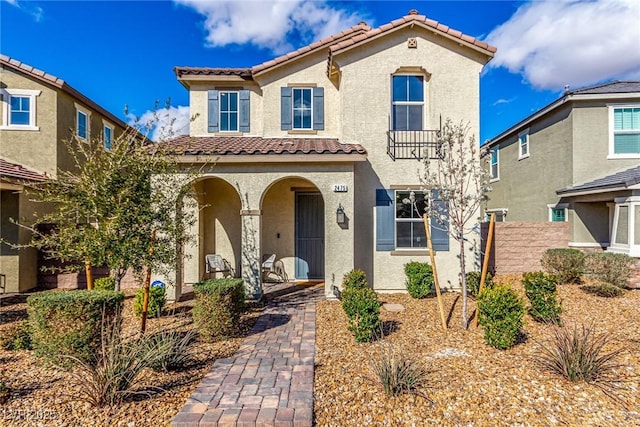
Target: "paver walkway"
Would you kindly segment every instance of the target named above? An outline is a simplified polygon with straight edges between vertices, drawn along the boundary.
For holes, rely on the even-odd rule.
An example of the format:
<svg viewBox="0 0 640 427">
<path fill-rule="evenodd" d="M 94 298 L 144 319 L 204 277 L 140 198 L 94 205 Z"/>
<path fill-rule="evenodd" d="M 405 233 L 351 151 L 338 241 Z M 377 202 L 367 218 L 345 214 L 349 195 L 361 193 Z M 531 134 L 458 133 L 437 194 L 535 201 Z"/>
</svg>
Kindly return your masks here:
<svg viewBox="0 0 640 427">
<path fill-rule="evenodd" d="M 172 427 L 218 426 L 311 426 L 313 422 L 313 390 L 315 343 L 315 302 L 323 297 L 324 286 L 298 286 L 290 285 L 268 295 L 268 304 L 249 336 L 245 340 L 236 354 L 230 358 L 216 360 L 211 370 L 200 383 L 172 422 Z"/>
</svg>

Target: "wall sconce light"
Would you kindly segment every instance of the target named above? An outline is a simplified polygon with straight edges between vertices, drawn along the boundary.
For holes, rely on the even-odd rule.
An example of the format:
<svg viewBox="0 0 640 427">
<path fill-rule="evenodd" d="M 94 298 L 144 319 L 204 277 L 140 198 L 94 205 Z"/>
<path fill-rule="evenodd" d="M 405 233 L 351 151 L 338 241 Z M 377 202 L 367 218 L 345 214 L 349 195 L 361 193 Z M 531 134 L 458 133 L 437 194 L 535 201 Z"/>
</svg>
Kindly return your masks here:
<svg viewBox="0 0 640 427">
<path fill-rule="evenodd" d="M 345 224 L 346 220 L 346 217 L 343 206 L 340 203 L 339 205 L 336 212 L 336 219 L 338 224 Z"/>
</svg>

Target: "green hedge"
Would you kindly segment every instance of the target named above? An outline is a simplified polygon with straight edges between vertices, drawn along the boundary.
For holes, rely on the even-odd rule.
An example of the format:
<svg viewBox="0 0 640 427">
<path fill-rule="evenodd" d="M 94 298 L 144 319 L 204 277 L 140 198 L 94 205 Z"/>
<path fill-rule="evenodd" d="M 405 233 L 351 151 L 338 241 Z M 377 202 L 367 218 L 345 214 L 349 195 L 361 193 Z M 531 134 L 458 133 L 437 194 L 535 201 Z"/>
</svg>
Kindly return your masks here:
<svg viewBox="0 0 640 427">
<path fill-rule="evenodd" d="M 587 272 L 600 281 L 624 288 L 628 286 L 628 281 L 631 276 L 634 259 L 626 254 L 621 254 L 615 253 L 606 252 L 602 253 L 592 253 L 587 255 L 585 263 Z"/>
<path fill-rule="evenodd" d="M 166 292 L 164 287 L 156 286 L 150 286 L 149 300 L 147 317 L 158 317 L 161 315 L 166 303 Z M 140 288 L 136 293 L 134 303 L 134 314 L 139 317 L 142 317 L 144 294 L 144 288 Z"/>
<path fill-rule="evenodd" d="M 506 349 L 512 347 L 517 341 L 518 337 L 521 333 L 523 322 L 522 320 L 525 313 L 524 304 L 515 291 L 508 287 L 500 284 L 497 284 L 491 287 L 484 288 L 478 297 L 479 323 L 483 326 L 485 342 L 491 346 L 500 349 Z"/>
<path fill-rule="evenodd" d="M 60 355 L 69 355 L 90 363 L 95 359 L 97 352 L 101 345 L 101 332 L 104 317 L 105 323 L 120 322 L 124 293 L 111 291 L 97 291 L 75 290 L 73 291 L 46 292 L 30 296 L 27 300 L 29 320 L 29 329 L 36 356 L 43 358 L 46 362 L 57 363 L 67 366 L 71 363 L 67 360 L 61 359 Z"/>
<path fill-rule="evenodd" d="M 574 283 L 580 283 L 581 277 L 584 271 L 585 265 L 585 255 L 581 250 L 568 248 L 559 248 L 555 249 L 548 249 L 543 256 L 541 260 L 541 264 L 544 270 L 550 274 L 554 275 L 561 284 Z"/>
<path fill-rule="evenodd" d="M 227 338 L 238 331 L 240 317 L 245 307 L 245 298 L 244 283 L 242 279 L 226 278 L 204 280 L 194 285 L 195 302 L 192 314 L 196 325 L 203 340 L 210 341 Z"/>
<path fill-rule="evenodd" d="M 343 278 L 342 284 L 343 290 L 350 287 L 357 288 L 368 288 L 368 284 L 366 279 L 366 275 L 364 271 L 359 269 L 353 269 L 346 274 Z"/>
<path fill-rule="evenodd" d="M 434 278 L 432 268 L 429 264 L 415 261 L 405 264 L 404 268 L 406 279 L 405 284 L 410 295 L 414 298 L 420 299 L 424 298 L 430 294 L 434 282 Z"/>
<path fill-rule="evenodd" d="M 94 285 L 93 290 L 106 290 L 113 291 L 115 288 L 115 279 L 112 277 L 106 277 L 102 278 L 99 278 L 94 281 Z"/>
<path fill-rule="evenodd" d="M 368 342 L 373 340 L 380 329 L 380 310 L 381 304 L 377 297 L 376 292 L 369 288 L 364 288 L 348 287 L 341 293 L 342 302 L 342 306 L 349 320 L 349 329 L 354 335 L 357 342 Z"/>
<path fill-rule="evenodd" d="M 529 313 L 534 319 L 540 322 L 548 322 L 558 324 L 560 321 L 560 316 L 562 309 L 560 302 L 557 299 L 557 282 L 554 276 L 548 275 L 542 272 L 531 272 L 523 274 L 523 284 L 526 295 L 531 305 Z"/>
<path fill-rule="evenodd" d="M 474 271 L 466 273 L 467 294 L 475 298 L 478 295 L 481 276 L 481 272 Z M 483 289 L 492 285 L 493 276 L 488 272 L 487 272 Z"/>
</svg>

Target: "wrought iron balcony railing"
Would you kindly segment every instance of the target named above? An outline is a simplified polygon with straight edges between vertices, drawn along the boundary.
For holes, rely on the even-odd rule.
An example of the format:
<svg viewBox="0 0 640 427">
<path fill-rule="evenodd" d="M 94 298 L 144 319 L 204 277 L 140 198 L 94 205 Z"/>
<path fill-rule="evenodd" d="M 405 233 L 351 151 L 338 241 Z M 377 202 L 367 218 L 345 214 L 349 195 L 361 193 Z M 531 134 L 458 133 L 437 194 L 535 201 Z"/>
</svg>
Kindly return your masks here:
<svg viewBox="0 0 640 427">
<path fill-rule="evenodd" d="M 421 160 L 426 158 L 433 159 L 442 159 L 440 136 L 440 130 L 387 130 L 388 142 L 387 153 L 394 161 L 397 159 L 414 159 Z"/>
</svg>

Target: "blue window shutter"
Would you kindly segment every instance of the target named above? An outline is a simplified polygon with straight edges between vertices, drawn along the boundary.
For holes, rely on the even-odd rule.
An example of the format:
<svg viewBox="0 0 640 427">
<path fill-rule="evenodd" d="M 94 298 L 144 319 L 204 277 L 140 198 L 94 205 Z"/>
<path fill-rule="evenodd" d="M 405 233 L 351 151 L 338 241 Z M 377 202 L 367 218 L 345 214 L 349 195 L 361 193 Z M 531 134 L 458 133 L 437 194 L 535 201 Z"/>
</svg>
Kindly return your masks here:
<svg viewBox="0 0 640 427">
<path fill-rule="evenodd" d="M 449 222 L 447 218 L 444 224 L 438 220 L 438 216 L 442 217 L 443 215 L 448 218 L 447 216 L 448 208 L 445 202 L 441 200 L 437 190 L 432 190 L 432 201 L 434 210 L 441 215 L 432 215 L 430 219 L 431 229 L 431 236 L 433 249 L 436 251 L 449 251 Z"/>
<path fill-rule="evenodd" d="M 239 132 L 250 132 L 250 90 L 241 90 L 239 94 Z"/>
<path fill-rule="evenodd" d="M 292 87 L 281 87 L 281 130 L 292 130 Z"/>
<path fill-rule="evenodd" d="M 386 189 L 376 189 L 376 251 L 391 251 L 395 249 L 395 223 L 394 194 L 394 190 Z"/>
<path fill-rule="evenodd" d="M 218 94 L 218 90 L 208 90 L 208 132 L 219 132 L 219 109 Z"/>
<path fill-rule="evenodd" d="M 324 87 L 317 87 L 313 89 L 313 130 L 324 130 Z"/>
</svg>

